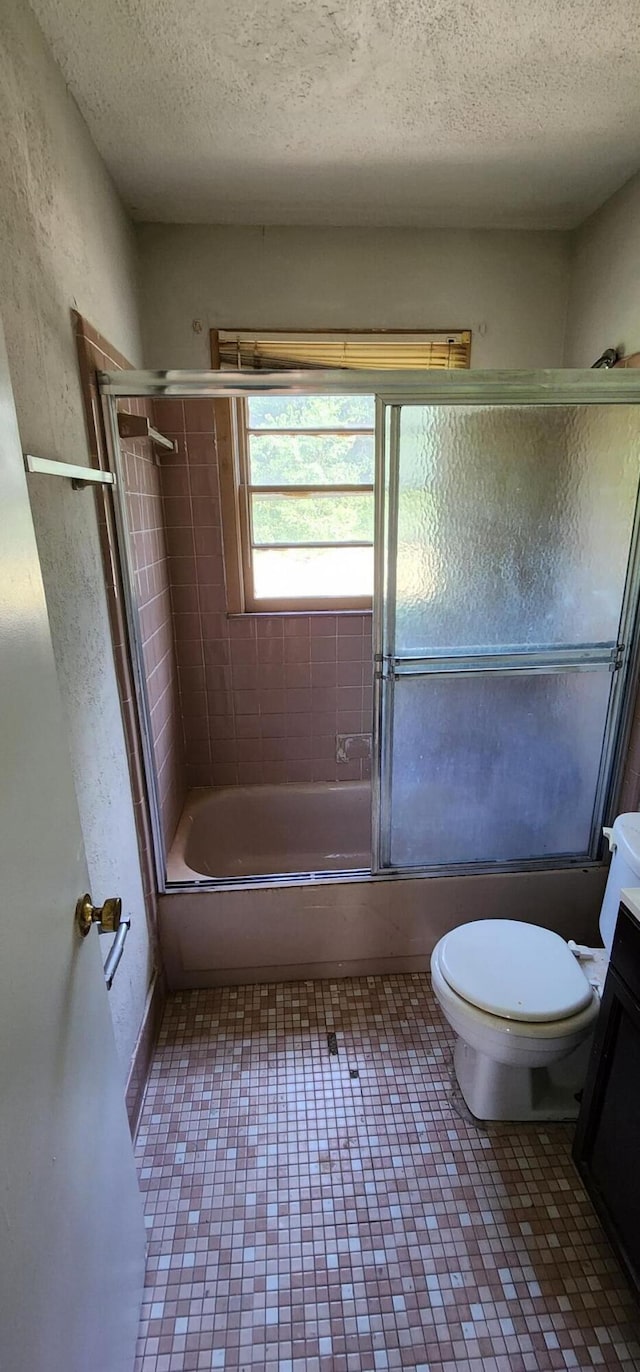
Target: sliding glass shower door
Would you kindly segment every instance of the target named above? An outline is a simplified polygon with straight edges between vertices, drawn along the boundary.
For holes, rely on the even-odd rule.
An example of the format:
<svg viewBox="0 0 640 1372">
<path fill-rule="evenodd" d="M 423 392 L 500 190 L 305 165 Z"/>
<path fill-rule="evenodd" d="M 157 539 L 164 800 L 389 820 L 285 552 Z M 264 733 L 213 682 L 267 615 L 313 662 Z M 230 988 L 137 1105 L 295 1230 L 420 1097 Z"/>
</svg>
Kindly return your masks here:
<svg viewBox="0 0 640 1372">
<path fill-rule="evenodd" d="M 460 870 L 584 860 L 596 855 L 621 706 L 636 595 L 635 516 L 640 464 L 640 410 L 635 404 L 602 404 L 598 403 L 404 403 L 380 402 L 380 500 L 378 526 L 378 677 L 377 870 Z"/>
</svg>

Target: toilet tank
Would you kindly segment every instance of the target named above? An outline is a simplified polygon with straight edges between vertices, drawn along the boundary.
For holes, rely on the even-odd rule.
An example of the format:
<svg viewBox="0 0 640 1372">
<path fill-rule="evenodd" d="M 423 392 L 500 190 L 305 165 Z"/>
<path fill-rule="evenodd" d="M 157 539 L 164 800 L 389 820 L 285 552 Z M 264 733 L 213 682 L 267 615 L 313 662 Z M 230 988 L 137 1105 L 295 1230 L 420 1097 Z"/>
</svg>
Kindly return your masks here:
<svg viewBox="0 0 640 1372">
<path fill-rule="evenodd" d="M 600 932 L 605 948 L 610 952 L 613 941 L 620 900 L 620 892 L 625 887 L 640 886 L 640 812 L 630 812 L 617 817 L 612 828 L 604 830 L 613 854 L 599 919 Z"/>
</svg>

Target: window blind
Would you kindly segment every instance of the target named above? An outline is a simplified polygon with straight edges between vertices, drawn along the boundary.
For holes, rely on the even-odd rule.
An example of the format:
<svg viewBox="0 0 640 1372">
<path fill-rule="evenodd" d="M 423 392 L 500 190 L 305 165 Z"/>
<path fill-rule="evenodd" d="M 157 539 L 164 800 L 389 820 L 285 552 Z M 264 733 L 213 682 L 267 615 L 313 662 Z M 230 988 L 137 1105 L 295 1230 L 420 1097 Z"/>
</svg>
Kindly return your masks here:
<svg viewBox="0 0 640 1372">
<path fill-rule="evenodd" d="M 470 364 L 471 331 L 445 332 L 415 332 L 327 333 L 236 330 L 212 330 L 212 364 L 224 370 L 274 371 L 304 368 L 392 370 L 467 369 Z"/>
</svg>

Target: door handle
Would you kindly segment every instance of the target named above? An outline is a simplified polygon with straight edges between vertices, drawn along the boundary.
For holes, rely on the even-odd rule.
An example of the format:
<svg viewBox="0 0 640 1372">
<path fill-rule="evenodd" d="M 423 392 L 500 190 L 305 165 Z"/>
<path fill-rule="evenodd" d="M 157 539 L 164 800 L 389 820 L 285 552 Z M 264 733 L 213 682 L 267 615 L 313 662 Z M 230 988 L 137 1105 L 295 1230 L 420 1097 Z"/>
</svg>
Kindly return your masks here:
<svg viewBox="0 0 640 1372">
<path fill-rule="evenodd" d="M 131 926 L 131 919 L 127 917 L 120 922 L 116 936 L 104 966 L 104 976 L 107 989 L 111 989 L 116 972 L 123 954 L 125 941 Z"/>
<path fill-rule="evenodd" d="M 122 902 L 120 897 L 107 898 L 102 906 L 94 906 L 90 894 L 86 893 L 76 904 L 75 921 L 82 938 L 86 936 L 94 923 L 98 925 L 99 934 L 118 932 L 122 919 Z"/>
</svg>

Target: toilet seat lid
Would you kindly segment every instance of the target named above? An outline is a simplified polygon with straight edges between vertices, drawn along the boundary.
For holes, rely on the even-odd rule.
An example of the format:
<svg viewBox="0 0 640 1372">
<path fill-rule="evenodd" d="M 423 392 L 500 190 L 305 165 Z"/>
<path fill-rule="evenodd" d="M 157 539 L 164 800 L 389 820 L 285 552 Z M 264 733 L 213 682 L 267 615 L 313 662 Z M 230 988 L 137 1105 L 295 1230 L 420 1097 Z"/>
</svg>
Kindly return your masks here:
<svg viewBox="0 0 640 1372">
<path fill-rule="evenodd" d="M 464 924 L 451 931 L 442 941 L 439 964 L 446 981 L 455 992 L 471 1004 L 499 1017 L 528 1022 L 542 1022 L 565 1018 L 585 1008 L 592 998 L 593 991 L 577 960 L 561 937 L 547 929 L 519 921 L 489 919 Z"/>
</svg>

